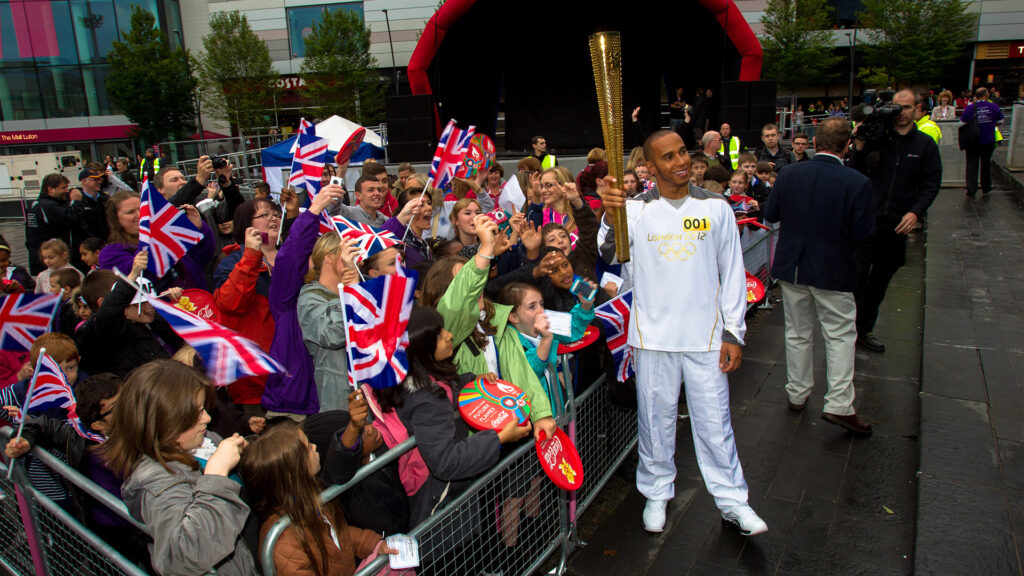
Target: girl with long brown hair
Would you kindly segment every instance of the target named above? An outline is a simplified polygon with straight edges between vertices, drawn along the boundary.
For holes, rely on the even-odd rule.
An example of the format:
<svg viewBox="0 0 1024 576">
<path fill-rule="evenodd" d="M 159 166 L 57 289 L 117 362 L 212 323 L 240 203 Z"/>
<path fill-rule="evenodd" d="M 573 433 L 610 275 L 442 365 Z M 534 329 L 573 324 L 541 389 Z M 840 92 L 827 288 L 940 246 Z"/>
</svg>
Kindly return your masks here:
<svg viewBox="0 0 1024 576">
<path fill-rule="evenodd" d="M 108 439 L 98 449 L 111 471 L 125 480 L 120 491 L 132 517 L 146 525 L 153 540 L 150 547 L 153 568 L 160 574 L 205 574 L 213 569 L 225 576 L 254 574 L 256 569 L 252 554 L 242 539 L 242 532 L 250 510 L 240 496 L 241 485 L 228 478 L 246 445 L 246 440 L 237 434 L 221 441 L 214 450 L 206 429 L 210 419 L 206 411 L 208 382 L 202 373 L 172 360 L 156 360 L 139 367 L 131 373 L 122 388 L 110 419 Z"/>
<path fill-rule="evenodd" d="M 320 468 L 320 460 L 315 444 L 311 444 L 298 424 L 292 421 L 285 421 L 272 427 L 248 446 L 242 458 L 242 475 L 254 512 L 261 523 L 260 534 L 261 548 L 269 530 L 280 517 L 287 515 L 292 522 L 276 542 L 274 549 L 274 565 L 278 575 L 348 576 L 354 573 L 359 559 L 367 558 L 375 552 L 388 554 L 397 552 L 386 546 L 377 532 L 349 526 L 336 499 L 321 505 L 319 497 L 322 488 L 316 478 Z"/>
</svg>

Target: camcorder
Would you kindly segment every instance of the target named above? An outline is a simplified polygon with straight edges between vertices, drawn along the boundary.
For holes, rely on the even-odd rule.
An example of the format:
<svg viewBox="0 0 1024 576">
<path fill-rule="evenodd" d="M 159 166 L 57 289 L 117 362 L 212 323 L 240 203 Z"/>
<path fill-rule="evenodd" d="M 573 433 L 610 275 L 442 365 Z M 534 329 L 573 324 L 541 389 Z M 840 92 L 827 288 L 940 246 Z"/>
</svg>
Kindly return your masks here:
<svg viewBox="0 0 1024 576">
<path fill-rule="evenodd" d="M 894 91 L 890 90 L 878 91 L 871 103 L 864 103 L 854 106 L 851 111 L 851 119 L 859 124 L 854 137 L 868 143 L 881 142 L 894 132 L 895 123 L 902 111 L 902 107 L 893 103 Z"/>
</svg>

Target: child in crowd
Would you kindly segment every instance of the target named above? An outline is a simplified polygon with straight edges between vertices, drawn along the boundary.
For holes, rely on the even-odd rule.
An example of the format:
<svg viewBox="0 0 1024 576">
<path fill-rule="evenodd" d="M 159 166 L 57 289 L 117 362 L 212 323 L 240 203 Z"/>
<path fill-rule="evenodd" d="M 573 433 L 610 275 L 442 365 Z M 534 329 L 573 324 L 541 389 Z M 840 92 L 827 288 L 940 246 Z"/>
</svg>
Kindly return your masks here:
<svg viewBox="0 0 1024 576">
<path fill-rule="evenodd" d="M 9 458 L 20 457 L 37 445 L 48 450 L 66 451 L 68 462 L 71 466 L 115 497 L 121 499 L 121 480 L 114 475 L 94 450 L 101 442 L 83 438 L 63 419 L 43 415 L 28 417 L 20 440 L 10 439 L 4 451 Z M 142 566 L 149 566 L 149 558 L 144 535 L 106 507 L 75 491 L 75 496 L 86 515 L 87 526 L 130 560 Z M 77 414 L 85 428 L 105 438 L 113 409 L 123 380 L 114 374 L 104 373 L 89 377 L 76 387 Z"/>
<path fill-rule="evenodd" d="M 105 243 L 103 239 L 91 237 L 83 241 L 79 248 L 79 253 L 84 264 L 89 267 L 89 271 L 98 269 L 99 255 Z"/>
<path fill-rule="evenodd" d="M 243 481 L 251 498 L 253 512 L 261 523 L 260 542 L 262 547 L 268 531 L 281 516 L 288 515 L 292 522 L 276 542 L 273 554 L 276 573 L 282 576 L 314 575 L 319 576 L 350 576 L 355 572 L 358 560 L 378 554 L 398 553 L 386 546 L 379 533 L 348 524 L 337 499 L 322 504 L 319 498 L 322 487 L 316 479 L 321 466 L 319 454 L 297 423 L 287 420 L 273 426 L 249 445 L 241 457 Z"/>
<path fill-rule="evenodd" d="M 482 296 L 493 257 L 499 228 L 496 223 L 485 215 L 478 215 L 474 226 L 480 241 L 479 250 L 471 261 L 466 261 L 460 258 L 448 258 L 437 263 L 428 273 L 423 281 L 421 304 L 437 308 L 445 320 L 445 328 L 453 334 L 456 343 L 455 362 L 461 372 L 477 374 L 493 373 L 502 379 L 513 383 L 525 391 L 532 406 L 531 419 L 538 430 L 544 430 L 549 438 L 556 428 L 549 401 L 527 360 L 514 330 L 509 330 L 508 321 L 510 307 L 494 303 Z"/>
<path fill-rule="evenodd" d="M 12 264 L 11 259 L 11 249 L 10 245 L 4 237 L 0 234 L 0 296 L 18 293 L 25 291 L 33 291 L 35 287 L 35 281 L 26 268 Z"/>
<path fill-rule="evenodd" d="M 124 377 L 135 368 L 155 359 L 167 358 L 184 345 L 184 341 L 173 331 L 165 320 L 157 315 L 152 305 L 145 301 L 135 302 L 136 298 L 141 298 L 129 284 L 118 280 L 113 272 L 106 270 L 96 270 L 89 274 L 82 286 L 83 297 L 95 314 L 75 332 L 75 338 L 86 359 L 86 369 L 89 373 L 112 372 Z M 135 282 L 147 267 L 148 251 L 141 251 L 135 257 L 129 279 Z"/>
<path fill-rule="evenodd" d="M 47 269 L 41 272 L 36 278 L 36 282 L 35 293 L 40 294 L 52 293 L 52 288 L 48 278 L 55 270 L 62 269 L 70 269 L 74 270 L 81 276 L 82 273 L 69 264 L 70 256 L 69 250 L 67 244 L 63 241 L 59 239 L 51 239 L 46 241 L 41 245 L 40 252 L 43 263 L 47 266 Z"/>
<path fill-rule="evenodd" d="M 708 159 L 703 153 L 699 153 L 691 156 L 691 176 L 690 181 L 693 185 L 704 188 L 705 175 L 708 168 Z"/>
<path fill-rule="evenodd" d="M 569 336 L 552 333 L 549 329 L 549 322 L 545 312 L 545 303 L 540 290 L 535 285 L 519 282 L 515 282 L 504 286 L 498 299 L 499 302 L 512 307 L 512 311 L 509 315 L 509 322 L 517 332 L 527 358 L 534 372 L 545 387 L 550 402 L 560 406 L 563 404 L 562 395 L 558 382 L 553 382 L 548 379 L 549 369 L 554 371 L 557 363 L 557 348 L 558 344 L 574 342 L 582 337 L 588 325 L 594 318 L 593 301 L 589 301 L 581 297 L 570 313 L 572 317 L 571 332 Z"/>
<path fill-rule="evenodd" d="M 28 361 L 22 368 L 18 375 L 19 381 L 7 387 L 0 389 L 0 403 L 3 407 L 3 416 L 12 424 L 17 424 L 19 418 L 24 416 L 19 411 L 24 405 L 35 367 L 42 349 L 60 366 L 69 385 L 73 388 L 77 387 L 79 376 L 79 352 L 71 338 L 61 333 L 52 332 L 40 336 L 33 344 L 30 350 Z M 34 487 L 69 512 L 74 510 L 71 487 L 63 478 L 31 455 L 26 457 L 25 466 L 29 479 Z M 61 446 L 55 446 L 49 451 L 63 462 L 68 463 L 68 456 L 65 452 L 66 448 Z M 63 408 L 56 408 L 42 414 L 60 419 L 66 415 Z"/>
<path fill-rule="evenodd" d="M 774 170 L 770 162 L 758 162 L 754 177 L 750 182 L 750 195 L 760 203 L 766 203 L 771 193 L 771 183 L 773 179 Z"/>
<path fill-rule="evenodd" d="M 501 445 L 515 442 L 529 435 L 531 430 L 529 424 L 520 427 L 512 420 L 499 432 L 488 430 L 471 434 L 468 426 L 460 417 L 456 406 L 459 390 L 477 376 L 472 373 L 460 375 L 460 370 L 453 361 L 455 345 L 453 334 L 445 328 L 447 322 L 439 312 L 431 308 L 413 308 L 408 325 L 409 345 L 406 352 L 409 363 L 408 379 L 402 385 L 374 391 L 384 413 L 396 412 L 408 435 L 416 435 L 418 452 L 430 473 L 410 497 L 411 514 L 410 525 L 414 527 L 455 499 L 469 487 L 475 477 L 489 470 L 498 463 Z M 476 531 L 480 509 L 473 499 L 459 512 L 458 533 L 445 536 L 452 551 L 463 545 Z"/>
<path fill-rule="evenodd" d="M 755 177 L 758 163 L 757 157 L 753 154 L 748 152 L 740 155 L 738 161 L 740 168 L 746 175 L 749 181 Z"/>
<path fill-rule="evenodd" d="M 361 481 L 339 497 L 345 516 L 358 526 L 388 534 L 403 533 L 409 530 L 409 504 L 400 477 L 399 463 L 395 462 Z M 324 456 L 322 478 L 328 485 L 340 485 L 349 482 L 360 468 L 383 446 L 384 441 L 380 431 L 373 425 L 366 423 L 370 411 L 366 395 L 361 391 L 353 391 L 348 394 L 347 422 L 331 434 L 328 450 Z M 307 420 L 304 424 L 305 430 L 309 430 Z"/>
<path fill-rule="evenodd" d="M 61 302 L 56 318 L 55 326 L 56 330 L 71 337 L 73 337 L 80 320 L 76 311 L 76 305 L 73 295 L 74 290 L 78 289 L 82 281 L 80 274 L 76 269 L 65 268 L 52 271 L 49 276 L 50 294 L 60 294 Z"/>
<path fill-rule="evenodd" d="M 86 303 L 82 294 L 81 285 L 72 292 L 72 301 L 74 305 L 75 312 L 79 322 L 76 326 L 76 330 L 86 321 L 92 316 L 92 311 Z"/>
<path fill-rule="evenodd" d="M 240 496 L 241 485 L 227 477 L 238 463 L 247 441 L 238 434 L 221 441 L 212 454 L 206 454 L 206 464 L 202 468 L 192 452 L 204 445 L 209 417 L 204 409 L 209 382 L 198 371 L 171 360 L 158 360 L 144 365 L 131 373 L 121 390 L 110 420 L 108 439 L 100 446 L 99 453 L 113 472 L 124 479 L 121 493 L 131 515 L 146 526 L 154 539 L 149 546 L 153 567 L 158 574 L 203 574 L 215 569 L 221 576 L 247 576 L 257 573 L 256 561 L 242 539 L 243 528 L 249 516 L 249 508 Z"/>
</svg>

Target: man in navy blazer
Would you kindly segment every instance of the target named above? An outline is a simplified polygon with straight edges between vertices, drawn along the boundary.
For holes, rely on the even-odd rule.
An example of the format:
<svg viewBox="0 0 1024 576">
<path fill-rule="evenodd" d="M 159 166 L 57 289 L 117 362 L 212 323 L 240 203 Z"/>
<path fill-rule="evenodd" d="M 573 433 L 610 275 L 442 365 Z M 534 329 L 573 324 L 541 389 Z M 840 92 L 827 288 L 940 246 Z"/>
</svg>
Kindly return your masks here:
<svg viewBox="0 0 1024 576">
<path fill-rule="evenodd" d="M 787 382 L 790 409 L 802 412 L 813 387 L 813 334 L 815 325 L 820 327 L 825 343 L 828 388 L 822 418 L 862 436 L 871 435 L 871 426 L 860 421 L 853 407 L 855 396 L 853 381 L 856 338 L 856 305 L 853 293 L 857 285 L 857 267 L 854 251 L 874 230 L 871 183 L 868 178 L 842 163 L 851 141 L 851 127 L 846 119 L 832 118 L 820 123 L 814 141 L 816 154 L 810 161 L 792 165 L 779 174 L 764 213 L 766 221 L 780 223 L 779 238 L 771 273 L 781 284 L 786 326 Z"/>
</svg>

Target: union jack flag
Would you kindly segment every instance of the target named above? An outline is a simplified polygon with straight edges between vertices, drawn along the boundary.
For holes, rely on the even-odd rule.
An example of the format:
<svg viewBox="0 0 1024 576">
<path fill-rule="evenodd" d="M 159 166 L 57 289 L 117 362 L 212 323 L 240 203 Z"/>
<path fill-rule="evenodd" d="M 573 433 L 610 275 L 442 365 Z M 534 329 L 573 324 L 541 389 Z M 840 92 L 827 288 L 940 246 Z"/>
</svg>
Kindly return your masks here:
<svg viewBox="0 0 1024 576">
<path fill-rule="evenodd" d="M 357 242 L 356 246 L 359 250 L 356 260 L 357 263 L 381 251 L 402 243 L 392 232 L 379 228 L 377 228 L 336 215 L 332 220 L 342 238 L 354 238 Z"/>
<path fill-rule="evenodd" d="M 627 343 L 632 297 L 632 289 L 594 309 L 595 315 L 602 320 L 606 329 L 607 344 L 615 361 L 617 378 L 620 382 L 624 382 L 634 373 L 632 347 Z"/>
<path fill-rule="evenodd" d="M 320 190 L 321 184 L 321 178 L 325 163 L 328 158 L 328 139 L 317 137 L 314 127 L 310 127 L 308 133 L 301 133 L 296 137 L 297 146 L 293 156 L 293 160 L 288 182 L 293 188 L 306 190 L 310 202 Z"/>
<path fill-rule="evenodd" d="M 40 413 L 59 408 L 66 409 L 65 421 L 82 437 L 97 442 L 103 442 L 106 438 L 85 428 L 77 414 L 77 403 L 72 389 L 68 383 L 62 369 L 49 355 L 40 354 L 34 378 L 34 386 L 30 388 L 29 393 L 24 406 L 23 413 Z"/>
<path fill-rule="evenodd" d="M 225 386 L 247 376 L 257 376 L 285 372 L 284 368 L 268 354 L 262 351 L 256 343 L 216 323 L 208 321 L 157 298 L 152 298 L 148 300 L 167 321 L 175 332 L 198 352 L 204 361 L 207 373 L 216 385 Z"/>
<path fill-rule="evenodd" d="M 475 131 L 475 126 L 469 126 L 465 131 L 456 127 L 455 120 L 450 120 L 440 138 L 429 170 L 427 187 L 431 186 L 443 189 L 449 185 L 455 173 L 462 165 L 468 149 L 469 143 Z"/>
<path fill-rule="evenodd" d="M 35 295 L 22 293 L 9 295 L 0 299 L 0 350 L 19 351 L 28 351 L 37 338 L 48 331 L 52 319 L 60 303 L 60 294 Z"/>
<path fill-rule="evenodd" d="M 169 203 L 146 178 L 143 182 L 141 199 L 139 229 L 139 246 L 148 246 L 150 257 L 146 268 L 158 277 L 163 277 L 171 268 L 178 261 L 194 246 L 203 239 L 203 234 L 189 221 L 187 216 Z"/>
<path fill-rule="evenodd" d="M 409 343 L 407 328 L 413 304 L 416 279 L 415 272 L 406 271 L 401 274 L 382 276 L 344 287 L 341 298 L 345 311 L 347 344 L 349 349 L 348 366 L 349 383 L 355 387 L 357 382 L 376 388 L 384 388 L 401 384 L 408 372 L 408 364 L 405 351 Z"/>
</svg>

